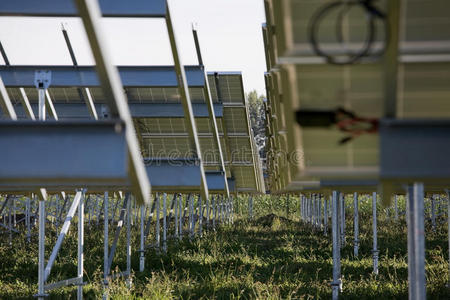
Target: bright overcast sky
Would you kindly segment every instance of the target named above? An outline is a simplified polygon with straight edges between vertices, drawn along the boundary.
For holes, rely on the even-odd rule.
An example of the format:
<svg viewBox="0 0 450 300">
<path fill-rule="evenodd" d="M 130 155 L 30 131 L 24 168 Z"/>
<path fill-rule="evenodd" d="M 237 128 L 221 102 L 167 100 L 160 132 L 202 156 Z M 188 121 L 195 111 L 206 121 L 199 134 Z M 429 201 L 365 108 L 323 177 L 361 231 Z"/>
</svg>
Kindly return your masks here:
<svg viewBox="0 0 450 300">
<path fill-rule="evenodd" d="M 246 93 L 254 89 L 261 93 L 265 93 L 264 84 L 265 59 L 261 29 L 261 24 L 265 22 L 263 0 L 170 0 L 172 19 L 174 23 L 182 60 L 185 65 L 198 64 L 190 25 L 196 22 L 204 63 L 208 71 L 242 71 Z M 0 39 L 12 65 L 71 65 L 71 60 L 61 32 L 61 23 L 64 23 L 72 43 L 79 65 L 90 65 L 94 63 L 80 18 L 50 18 L 0 17 Z M 114 64 L 119 65 L 169 65 L 173 64 L 165 22 L 161 19 L 120 19 L 104 18 L 103 27 L 111 50 Z"/>
</svg>

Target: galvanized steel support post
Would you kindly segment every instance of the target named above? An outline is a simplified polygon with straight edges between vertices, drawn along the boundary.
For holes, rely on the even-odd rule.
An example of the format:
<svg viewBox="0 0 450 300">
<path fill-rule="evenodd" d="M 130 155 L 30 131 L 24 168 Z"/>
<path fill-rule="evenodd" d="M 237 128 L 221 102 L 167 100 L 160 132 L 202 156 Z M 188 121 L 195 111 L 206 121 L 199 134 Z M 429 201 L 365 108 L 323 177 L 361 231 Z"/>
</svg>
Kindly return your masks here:
<svg viewBox="0 0 450 300">
<path fill-rule="evenodd" d="M 174 237 L 178 237 L 179 236 L 178 225 L 178 199 L 177 194 L 174 194 Z"/>
<path fill-rule="evenodd" d="M 436 229 L 436 203 L 435 199 L 436 195 L 431 195 L 430 199 L 431 205 L 431 216 L 432 230 L 435 231 Z"/>
<path fill-rule="evenodd" d="M 450 194 L 449 190 L 446 190 L 447 194 L 447 213 L 448 231 L 448 246 L 449 262 L 449 275 L 450 273 Z M 448 282 L 447 287 L 450 288 L 450 275 L 449 278 Z"/>
<path fill-rule="evenodd" d="M 217 213 L 216 200 L 217 195 L 215 198 L 213 195 L 212 200 L 213 217 L 212 215 L 213 218 L 212 222 L 213 226 L 214 231 L 215 230 L 216 222 Z"/>
<path fill-rule="evenodd" d="M 210 228 L 210 199 L 206 199 L 206 218 L 207 225 L 206 227 L 208 231 Z"/>
<path fill-rule="evenodd" d="M 339 295 L 339 290 L 341 289 L 340 268 L 340 247 L 339 224 L 339 215 L 338 211 L 339 199 L 339 194 L 337 191 L 333 191 L 332 194 L 332 241 L 333 247 L 332 245 L 333 253 L 333 281 L 331 282 L 332 290 L 332 299 L 337 300 Z"/>
<path fill-rule="evenodd" d="M 312 207 L 311 205 L 312 211 L 311 209 L 312 216 L 311 223 L 312 221 L 312 226 L 315 227 L 316 225 L 316 194 L 313 194 L 311 200 Z"/>
<path fill-rule="evenodd" d="M 31 196 L 26 198 L 26 221 L 26 225 L 27 231 L 26 236 L 28 244 L 29 243 L 31 238 L 31 224 L 30 220 L 31 206 L 31 201 L 30 197 L 35 197 L 34 196 L 33 193 Z"/>
<path fill-rule="evenodd" d="M 199 213 L 199 226 L 198 231 L 199 237 L 202 237 L 203 231 L 203 210 L 202 199 L 201 195 L 199 195 L 198 200 L 198 206 L 199 210 L 198 215 Z"/>
<path fill-rule="evenodd" d="M 340 222 L 341 226 L 340 230 L 341 238 L 341 247 L 345 247 L 346 241 L 345 229 L 346 224 L 345 223 L 346 219 L 345 214 L 345 194 L 341 193 L 340 194 L 339 202 L 340 206 Z"/>
<path fill-rule="evenodd" d="M 179 238 L 181 241 L 182 237 L 183 231 L 184 218 L 182 214 L 182 210 L 183 206 L 182 203 L 183 199 L 181 193 L 178 198 L 179 208 L 179 220 L 178 218 L 179 224 Z"/>
<path fill-rule="evenodd" d="M 77 300 L 81 300 L 83 297 L 83 288 L 84 282 L 83 284 L 84 262 L 84 190 L 81 195 L 80 201 L 78 207 L 78 260 L 77 277 L 81 280 L 78 282 L 77 293 Z"/>
<path fill-rule="evenodd" d="M 41 189 L 39 197 L 40 197 L 39 202 L 39 228 L 38 265 L 38 294 L 34 295 L 40 300 L 42 300 L 48 295 L 44 293 L 45 277 L 45 227 L 46 219 L 45 202 L 47 199 L 45 190 Z"/>
<path fill-rule="evenodd" d="M 108 266 L 109 248 L 109 210 L 108 205 L 109 207 L 109 202 L 108 191 L 104 192 L 104 256 L 103 287 L 104 288 L 103 295 L 103 299 L 107 299 L 108 297 L 108 291 L 107 293 L 108 285 L 108 280 L 109 270 Z"/>
<path fill-rule="evenodd" d="M 394 216 L 396 222 L 398 219 L 398 195 L 394 195 Z"/>
<path fill-rule="evenodd" d="M 156 247 L 159 248 L 160 246 L 160 206 L 159 197 L 159 193 L 157 193 L 156 196 L 155 200 L 156 202 L 156 213 L 155 232 L 155 239 Z"/>
<path fill-rule="evenodd" d="M 248 202 L 249 218 L 252 219 L 253 219 L 253 199 L 252 195 L 249 195 Z"/>
<path fill-rule="evenodd" d="M 373 257 L 373 273 L 377 275 L 378 275 L 378 254 L 379 252 L 377 246 L 377 206 L 376 208 L 377 200 L 377 196 L 376 192 L 373 192 L 372 197 L 372 212 L 373 224 L 372 222 L 373 228 L 373 247 L 372 251 Z"/>
<path fill-rule="evenodd" d="M 424 188 L 423 183 L 414 183 L 414 186 L 408 187 L 408 209 L 407 213 L 408 223 L 408 271 L 409 293 L 409 299 L 411 300 L 426 299 L 425 265 L 425 243 L 424 220 Z"/>
<path fill-rule="evenodd" d="M 193 238 L 194 234 L 194 197 L 192 196 L 190 197 L 189 198 L 189 237 L 192 238 Z"/>
<path fill-rule="evenodd" d="M 126 226 L 126 278 L 126 284 L 128 288 L 131 288 L 131 235 L 131 224 L 132 220 L 131 209 L 132 200 L 130 194 L 127 204 L 126 215 L 127 213 Z"/>
<path fill-rule="evenodd" d="M 324 221 L 323 232 L 326 237 L 328 233 L 328 215 L 327 202 L 327 198 L 328 197 L 324 196 Z"/>
<path fill-rule="evenodd" d="M 358 193 L 355 192 L 353 196 L 354 196 L 354 257 L 356 258 L 358 257 L 359 247 L 359 208 Z"/>
<path fill-rule="evenodd" d="M 145 207 L 146 206 L 142 205 L 140 207 L 140 240 L 139 259 L 139 271 L 142 272 L 144 271 L 145 261 L 145 252 L 144 237 L 144 233 L 145 213 Z"/>
<path fill-rule="evenodd" d="M 167 250 L 167 195 L 165 192 L 163 195 L 163 243 L 162 248 L 165 253 Z"/>
<path fill-rule="evenodd" d="M 318 229 L 321 229 L 322 227 L 322 197 L 319 193 L 318 198 Z"/>
</svg>

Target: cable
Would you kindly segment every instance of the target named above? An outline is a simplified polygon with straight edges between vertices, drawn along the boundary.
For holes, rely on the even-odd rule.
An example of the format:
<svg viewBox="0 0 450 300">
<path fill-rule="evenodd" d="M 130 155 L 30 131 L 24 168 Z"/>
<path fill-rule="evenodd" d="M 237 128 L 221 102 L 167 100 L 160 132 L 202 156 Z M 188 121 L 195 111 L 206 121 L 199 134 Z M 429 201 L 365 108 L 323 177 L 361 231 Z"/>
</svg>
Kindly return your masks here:
<svg viewBox="0 0 450 300">
<path fill-rule="evenodd" d="M 344 144 L 363 134 L 373 134 L 378 132 L 379 124 L 379 120 L 375 118 L 370 118 L 358 117 L 352 112 L 340 107 L 334 110 L 298 110 L 296 113 L 296 119 L 298 124 L 303 127 L 325 127 L 336 126 L 339 131 L 350 134 L 339 141 L 339 144 Z"/>
<path fill-rule="evenodd" d="M 313 16 L 310 20 L 308 30 L 309 40 L 314 51 L 317 55 L 325 58 L 328 63 L 338 65 L 347 65 L 356 63 L 363 57 L 368 56 L 377 37 L 376 20 L 382 20 L 385 28 L 385 40 L 384 47 L 378 52 L 370 54 L 373 56 L 379 56 L 383 54 L 387 46 L 389 39 L 389 32 L 388 25 L 385 14 L 373 5 L 373 0 L 341 0 L 329 3 L 320 8 Z M 344 16 L 355 6 L 360 6 L 365 10 L 368 20 L 368 33 L 366 36 L 363 47 L 356 53 L 346 53 L 347 59 L 340 59 L 336 56 L 331 55 L 322 50 L 319 44 L 318 37 L 318 30 L 324 18 L 336 9 L 341 9 L 337 19 L 336 34 L 337 40 L 340 44 L 344 44 L 343 34 L 342 32 Z"/>
</svg>

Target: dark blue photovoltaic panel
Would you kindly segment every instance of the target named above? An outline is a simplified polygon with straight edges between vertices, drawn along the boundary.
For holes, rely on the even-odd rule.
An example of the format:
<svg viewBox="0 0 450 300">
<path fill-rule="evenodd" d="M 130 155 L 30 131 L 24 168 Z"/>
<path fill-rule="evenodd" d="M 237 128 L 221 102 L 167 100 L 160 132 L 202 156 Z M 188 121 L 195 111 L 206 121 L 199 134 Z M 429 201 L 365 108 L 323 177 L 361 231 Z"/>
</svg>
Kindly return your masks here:
<svg viewBox="0 0 450 300">
<path fill-rule="evenodd" d="M 88 87 L 101 86 L 94 66 L 80 66 L 76 67 L 70 66 L 0 66 L 0 74 L 6 87 L 34 87 L 34 78 L 36 70 L 48 70 L 52 71 L 51 87 Z M 178 84 L 174 67 L 170 66 L 119 66 L 118 69 L 124 87 L 176 87 Z M 204 86 L 204 73 L 200 66 L 189 66 L 185 68 L 187 80 L 189 87 L 200 87 Z"/>
<path fill-rule="evenodd" d="M 75 4 L 73 0 L 2 0 L 0 3 L 0 15 L 34 16 L 77 16 L 78 14 Z M 165 17 L 166 13 L 166 0 L 99 0 L 100 6 L 103 16 L 108 17 Z"/>
</svg>

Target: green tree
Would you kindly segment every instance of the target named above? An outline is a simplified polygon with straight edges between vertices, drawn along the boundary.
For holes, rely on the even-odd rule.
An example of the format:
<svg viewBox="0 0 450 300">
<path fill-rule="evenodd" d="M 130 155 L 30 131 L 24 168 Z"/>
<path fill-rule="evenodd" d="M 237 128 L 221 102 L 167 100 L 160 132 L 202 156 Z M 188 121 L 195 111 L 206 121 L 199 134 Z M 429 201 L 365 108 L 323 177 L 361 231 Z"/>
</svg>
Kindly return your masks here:
<svg viewBox="0 0 450 300">
<path fill-rule="evenodd" d="M 258 95 L 257 91 L 253 90 L 247 94 L 247 97 L 249 112 L 251 126 L 255 140 L 260 156 L 261 157 L 265 157 L 265 143 L 266 139 L 265 134 L 265 120 L 264 99 L 264 95 Z"/>
</svg>

